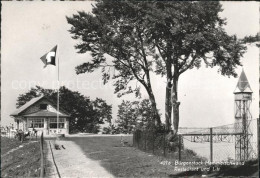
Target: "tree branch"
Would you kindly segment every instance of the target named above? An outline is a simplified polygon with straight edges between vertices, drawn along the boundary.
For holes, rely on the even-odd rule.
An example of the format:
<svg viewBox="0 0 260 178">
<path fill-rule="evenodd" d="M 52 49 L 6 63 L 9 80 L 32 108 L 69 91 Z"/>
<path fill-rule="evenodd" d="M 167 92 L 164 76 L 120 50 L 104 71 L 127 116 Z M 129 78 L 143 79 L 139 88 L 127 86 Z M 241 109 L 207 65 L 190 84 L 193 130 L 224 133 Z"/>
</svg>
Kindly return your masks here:
<svg viewBox="0 0 260 178">
<path fill-rule="evenodd" d="M 185 65 L 190 55 L 185 55 L 185 58 L 184 59 L 180 58 L 184 61 L 180 64 L 180 67 L 179 65 L 180 69 Z"/>
<path fill-rule="evenodd" d="M 179 76 L 181 74 L 190 68 L 194 63 L 197 58 L 197 57 L 196 53 L 192 58 L 191 62 L 184 68 L 183 69 L 179 71 Z"/>
</svg>

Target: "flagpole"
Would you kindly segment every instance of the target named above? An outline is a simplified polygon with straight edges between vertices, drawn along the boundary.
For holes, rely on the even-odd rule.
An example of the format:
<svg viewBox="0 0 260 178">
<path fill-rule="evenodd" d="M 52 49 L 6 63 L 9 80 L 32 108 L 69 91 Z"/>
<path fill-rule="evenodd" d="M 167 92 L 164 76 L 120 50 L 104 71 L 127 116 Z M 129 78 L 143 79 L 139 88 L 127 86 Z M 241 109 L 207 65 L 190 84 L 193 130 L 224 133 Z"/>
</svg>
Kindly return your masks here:
<svg viewBox="0 0 260 178">
<path fill-rule="evenodd" d="M 59 125 L 59 90 L 60 86 L 59 77 L 59 56 L 57 55 L 58 69 L 58 84 L 57 99 L 57 133 L 58 135 Z M 58 44 L 57 46 L 57 52 L 58 50 Z"/>
<path fill-rule="evenodd" d="M 55 46 L 55 47 L 50 50 L 52 51 L 50 51 L 44 55 L 40 58 L 45 65 L 44 68 L 49 64 L 55 65 L 56 67 L 56 61 L 57 63 L 58 69 L 57 73 L 58 71 L 57 77 L 58 83 L 57 100 L 57 126 L 56 131 L 58 135 L 59 127 L 59 91 L 60 87 L 59 76 L 59 58 L 57 52 L 58 54 L 58 45 Z M 55 57 L 54 60 L 53 62 L 53 57 Z"/>
</svg>

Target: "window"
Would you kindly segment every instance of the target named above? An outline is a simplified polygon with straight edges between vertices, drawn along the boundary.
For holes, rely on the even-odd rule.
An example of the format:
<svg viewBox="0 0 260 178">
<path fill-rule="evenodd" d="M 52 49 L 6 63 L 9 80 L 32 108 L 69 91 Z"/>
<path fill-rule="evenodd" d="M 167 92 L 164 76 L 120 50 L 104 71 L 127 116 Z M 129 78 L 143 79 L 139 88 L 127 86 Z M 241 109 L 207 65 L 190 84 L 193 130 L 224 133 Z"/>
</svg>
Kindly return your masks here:
<svg viewBox="0 0 260 178">
<path fill-rule="evenodd" d="M 50 118 L 49 127 L 50 128 L 52 129 L 57 128 L 57 118 Z M 59 118 L 59 128 L 64 128 L 65 124 L 65 119 L 63 118 Z"/>
<path fill-rule="evenodd" d="M 47 110 L 47 104 L 40 104 L 40 109 L 43 110 Z"/>
<path fill-rule="evenodd" d="M 29 128 L 43 128 L 44 126 L 44 118 L 35 118 L 33 119 L 28 119 L 28 124 Z"/>
</svg>

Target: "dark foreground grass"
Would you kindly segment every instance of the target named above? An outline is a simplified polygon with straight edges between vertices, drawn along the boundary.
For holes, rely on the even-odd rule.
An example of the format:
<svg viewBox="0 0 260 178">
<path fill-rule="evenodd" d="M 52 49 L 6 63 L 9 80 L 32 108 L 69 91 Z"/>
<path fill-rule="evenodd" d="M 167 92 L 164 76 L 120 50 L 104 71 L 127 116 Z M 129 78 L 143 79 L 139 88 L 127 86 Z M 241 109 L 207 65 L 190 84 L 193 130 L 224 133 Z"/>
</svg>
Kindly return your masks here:
<svg viewBox="0 0 260 178">
<path fill-rule="evenodd" d="M 101 166 L 102 166 L 112 174 L 117 177 L 167 177 L 172 174 L 175 173 L 173 165 L 163 164 L 164 158 L 147 153 L 141 151 L 137 149 L 130 146 L 124 146 L 120 144 L 121 136 L 96 136 L 94 137 L 84 137 L 66 138 L 67 139 L 73 141 L 81 147 L 87 157 L 96 160 L 100 161 Z M 131 145 L 132 136 L 124 136 L 123 139 L 129 141 L 127 143 Z"/>
<path fill-rule="evenodd" d="M 237 177 L 241 176 L 248 177 L 252 177 L 258 178 L 259 176 L 259 172 L 258 161 L 257 159 L 255 160 L 246 161 L 244 165 L 236 166 L 222 166 L 220 167 L 220 171 L 210 174 L 209 176 L 214 177 L 225 177 L 232 176 Z"/>
<path fill-rule="evenodd" d="M 1 155 L 3 155 L 9 151 L 10 150 L 17 147 L 22 144 L 22 143 L 17 140 L 17 139 L 5 137 L 1 137 Z"/>
<path fill-rule="evenodd" d="M 22 143 L 16 140 L 7 138 L 1 138 L 1 150 L 2 148 L 1 155 L 1 177 L 39 177 L 40 173 L 40 146 L 39 142 L 34 142 L 30 143 L 26 142 Z M 13 149 L 17 149 L 12 151 L 9 151 Z"/>
<path fill-rule="evenodd" d="M 245 166 L 231 167 L 233 166 L 221 167 L 219 171 L 211 172 L 200 171 L 196 171 L 180 172 L 174 171 L 175 167 L 174 162 L 178 159 L 177 155 L 168 160 L 161 156 L 156 156 L 150 153 L 144 152 L 130 146 L 124 146 L 120 144 L 121 138 L 120 136 L 95 136 L 93 137 L 84 137 L 64 138 L 74 142 L 81 147 L 87 157 L 91 159 L 99 161 L 102 166 L 112 174 L 117 177 L 200 177 L 204 175 L 208 177 L 218 177 L 233 176 L 237 177 L 241 176 L 258 177 L 258 169 L 256 161 L 248 162 Z M 184 159 L 182 161 L 188 161 L 192 157 L 188 154 L 190 150 L 186 150 L 182 155 Z M 128 145 L 132 145 L 132 136 L 124 136 L 123 139 L 128 141 Z M 201 158 L 196 156 L 191 160 L 195 160 L 199 161 Z"/>
<path fill-rule="evenodd" d="M 238 177 L 257 178 L 259 177 L 259 173 L 258 160 L 250 160 L 245 163 L 245 165 L 235 166 L 219 166 L 219 171 L 214 171 L 204 172 L 200 170 L 198 171 L 186 171 L 173 175 L 169 176 L 173 178 L 182 177 L 202 177 L 203 175 L 207 177 L 228 177 L 233 178 Z"/>
</svg>

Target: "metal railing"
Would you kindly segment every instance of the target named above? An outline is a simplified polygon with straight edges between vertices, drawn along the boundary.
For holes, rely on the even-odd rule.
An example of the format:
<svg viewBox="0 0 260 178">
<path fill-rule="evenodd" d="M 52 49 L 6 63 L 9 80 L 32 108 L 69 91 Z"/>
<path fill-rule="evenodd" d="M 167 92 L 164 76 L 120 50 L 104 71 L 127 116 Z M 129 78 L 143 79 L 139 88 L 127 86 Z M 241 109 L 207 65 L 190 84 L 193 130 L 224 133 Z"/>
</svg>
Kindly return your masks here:
<svg viewBox="0 0 260 178">
<path fill-rule="evenodd" d="M 212 162 L 225 161 L 245 161 L 259 158 L 258 157 L 259 151 L 259 123 L 257 119 L 249 120 L 245 122 L 237 122 L 232 124 L 209 128 L 197 128 L 199 129 L 193 128 L 183 128 L 179 132 L 171 142 L 169 139 L 169 135 L 166 131 L 162 130 L 160 132 L 152 130 L 136 130 L 133 135 L 133 146 L 138 148 L 138 149 L 171 159 L 176 159 L 184 161 L 188 161 L 205 160 Z"/>
</svg>

